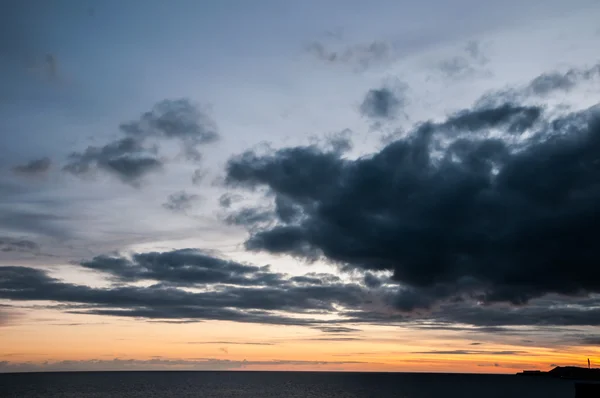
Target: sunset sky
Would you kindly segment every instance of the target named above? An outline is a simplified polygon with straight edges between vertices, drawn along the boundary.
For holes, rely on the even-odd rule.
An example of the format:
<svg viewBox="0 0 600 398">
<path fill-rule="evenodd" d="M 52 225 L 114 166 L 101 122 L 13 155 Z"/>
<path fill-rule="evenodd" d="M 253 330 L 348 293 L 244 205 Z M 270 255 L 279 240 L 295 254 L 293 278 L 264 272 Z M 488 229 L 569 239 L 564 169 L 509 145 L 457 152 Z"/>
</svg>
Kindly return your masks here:
<svg viewBox="0 0 600 398">
<path fill-rule="evenodd" d="M 324 370 L 513 373 L 519 370 L 600 363 L 600 115 L 600 3 L 595 0 L 418 1 L 152 0 L 8 0 L 0 4 L 0 371 L 193 369 L 238 370 Z"/>
</svg>

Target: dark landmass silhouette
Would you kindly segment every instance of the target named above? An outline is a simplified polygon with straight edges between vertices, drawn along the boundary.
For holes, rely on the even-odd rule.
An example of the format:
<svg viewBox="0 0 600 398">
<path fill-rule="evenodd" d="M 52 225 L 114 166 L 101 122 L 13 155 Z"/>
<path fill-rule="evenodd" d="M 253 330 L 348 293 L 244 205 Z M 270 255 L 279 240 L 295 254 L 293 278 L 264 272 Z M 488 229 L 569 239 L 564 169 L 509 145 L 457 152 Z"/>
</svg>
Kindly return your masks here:
<svg viewBox="0 0 600 398">
<path fill-rule="evenodd" d="M 593 381 L 600 381 L 600 368 L 587 368 L 571 366 L 558 366 L 547 372 L 536 370 L 525 370 L 516 374 L 520 376 L 525 376 L 548 377 L 572 380 Z"/>
</svg>

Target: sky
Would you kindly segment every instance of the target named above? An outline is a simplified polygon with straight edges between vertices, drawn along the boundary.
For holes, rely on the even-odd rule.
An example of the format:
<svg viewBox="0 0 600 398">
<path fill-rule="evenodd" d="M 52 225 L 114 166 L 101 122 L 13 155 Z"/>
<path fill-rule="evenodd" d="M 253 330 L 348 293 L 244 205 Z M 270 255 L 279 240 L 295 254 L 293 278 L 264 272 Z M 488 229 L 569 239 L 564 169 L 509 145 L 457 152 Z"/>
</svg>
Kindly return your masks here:
<svg viewBox="0 0 600 398">
<path fill-rule="evenodd" d="M 600 2 L 544 0 L 491 2 L 426 0 L 225 1 L 8 0 L 0 4 L 0 372 L 75 370 L 314 370 L 503 373 L 600 362 L 600 271 L 597 265 L 600 224 L 600 61 L 598 54 Z"/>
</svg>

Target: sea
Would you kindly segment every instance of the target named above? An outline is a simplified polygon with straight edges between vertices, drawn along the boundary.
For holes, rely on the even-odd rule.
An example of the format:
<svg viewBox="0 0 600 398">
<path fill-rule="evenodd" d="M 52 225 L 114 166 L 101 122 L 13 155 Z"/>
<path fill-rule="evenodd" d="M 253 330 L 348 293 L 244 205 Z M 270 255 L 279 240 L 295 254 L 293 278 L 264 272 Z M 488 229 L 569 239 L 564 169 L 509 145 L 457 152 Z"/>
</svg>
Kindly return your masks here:
<svg viewBox="0 0 600 398">
<path fill-rule="evenodd" d="M 236 398 L 240 397 L 277 398 L 430 398 L 573 398 L 575 394 L 573 382 L 535 377 L 524 377 L 504 375 L 441 374 L 405 373 L 341 373 L 319 372 L 223 372 L 152 371 L 148 372 L 84 372 L 0 374 L 0 397 L 30 398 L 94 398 L 99 397 L 148 398 L 169 397 Z"/>
</svg>

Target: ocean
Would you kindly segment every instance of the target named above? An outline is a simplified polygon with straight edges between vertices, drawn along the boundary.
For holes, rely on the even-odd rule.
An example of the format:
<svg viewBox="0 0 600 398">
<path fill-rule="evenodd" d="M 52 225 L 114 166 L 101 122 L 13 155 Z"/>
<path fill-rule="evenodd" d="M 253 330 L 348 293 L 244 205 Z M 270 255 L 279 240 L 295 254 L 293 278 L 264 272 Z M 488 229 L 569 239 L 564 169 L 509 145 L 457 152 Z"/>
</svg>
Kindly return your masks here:
<svg viewBox="0 0 600 398">
<path fill-rule="evenodd" d="M 388 398 L 520 398 L 574 398 L 573 382 L 540 378 L 505 375 L 420 374 L 414 373 L 345 373 L 289 372 L 156 372 L 83 372 L 0 374 L 0 397 L 31 398 L 93 398 L 100 397 L 145 398 L 172 397 L 235 398 L 239 397 L 274 398 Z"/>
</svg>

